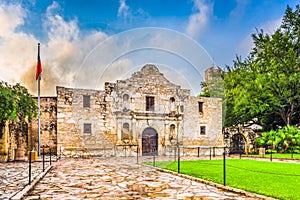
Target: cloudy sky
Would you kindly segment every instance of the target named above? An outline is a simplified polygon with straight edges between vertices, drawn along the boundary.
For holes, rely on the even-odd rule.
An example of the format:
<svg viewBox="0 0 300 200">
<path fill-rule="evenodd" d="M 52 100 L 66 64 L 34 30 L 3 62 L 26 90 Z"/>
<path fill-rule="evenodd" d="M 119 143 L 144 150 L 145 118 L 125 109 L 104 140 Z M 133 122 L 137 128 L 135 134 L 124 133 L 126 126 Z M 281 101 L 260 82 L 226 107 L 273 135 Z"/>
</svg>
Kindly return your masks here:
<svg viewBox="0 0 300 200">
<path fill-rule="evenodd" d="M 251 35 L 256 29 L 262 29 L 266 32 L 272 32 L 279 27 L 287 5 L 294 9 L 298 1 L 294 0 L 56 0 L 0 0 L 0 79 L 11 83 L 20 82 L 28 88 L 32 94 L 36 94 L 35 72 L 37 52 L 37 44 L 41 42 L 41 57 L 43 69 L 41 95 L 55 95 L 55 85 L 96 89 L 102 87 L 104 82 L 127 78 L 135 71 L 139 70 L 146 63 L 156 64 L 159 68 L 171 81 L 190 89 L 193 94 L 199 93 L 199 85 L 202 80 L 204 70 L 214 64 L 223 68 L 227 65 L 231 65 L 236 55 L 247 56 L 252 46 Z"/>
</svg>

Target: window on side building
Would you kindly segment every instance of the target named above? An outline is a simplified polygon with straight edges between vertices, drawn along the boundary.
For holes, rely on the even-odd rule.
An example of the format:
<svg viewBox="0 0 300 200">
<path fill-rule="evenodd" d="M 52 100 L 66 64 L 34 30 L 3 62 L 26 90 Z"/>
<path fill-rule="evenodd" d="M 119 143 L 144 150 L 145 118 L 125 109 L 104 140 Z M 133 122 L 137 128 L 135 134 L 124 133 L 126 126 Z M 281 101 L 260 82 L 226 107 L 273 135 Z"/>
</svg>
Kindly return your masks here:
<svg viewBox="0 0 300 200">
<path fill-rule="evenodd" d="M 200 135 L 206 135 L 206 126 L 200 126 Z"/>
<path fill-rule="evenodd" d="M 88 95 L 83 95 L 83 107 L 90 107 L 90 96 Z"/>
<path fill-rule="evenodd" d="M 146 99 L 146 111 L 154 111 L 154 97 L 147 96 Z"/>
<path fill-rule="evenodd" d="M 91 127 L 91 124 L 89 123 L 84 123 L 84 131 L 82 132 L 90 134 L 92 133 Z"/>
<path fill-rule="evenodd" d="M 198 109 L 199 113 L 203 113 L 203 102 L 198 102 Z"/>
</svg>

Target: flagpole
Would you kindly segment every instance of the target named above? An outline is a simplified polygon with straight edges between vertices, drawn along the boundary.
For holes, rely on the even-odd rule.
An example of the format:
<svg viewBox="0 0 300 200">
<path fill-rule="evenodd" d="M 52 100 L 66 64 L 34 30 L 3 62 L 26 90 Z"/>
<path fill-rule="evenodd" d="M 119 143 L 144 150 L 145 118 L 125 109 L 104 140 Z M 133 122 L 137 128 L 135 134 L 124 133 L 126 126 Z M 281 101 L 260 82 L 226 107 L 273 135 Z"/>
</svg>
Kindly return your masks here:
<svg viewBox="0 0 300 200">
<path fill-rule="evenodd" d="M 40 156 L 40 84 L 41 74 L 39 74 L 38 77 L 38 156 Z M 38 55 L 40 55 L 40 43 L 38 43 Z"/>
</svg>

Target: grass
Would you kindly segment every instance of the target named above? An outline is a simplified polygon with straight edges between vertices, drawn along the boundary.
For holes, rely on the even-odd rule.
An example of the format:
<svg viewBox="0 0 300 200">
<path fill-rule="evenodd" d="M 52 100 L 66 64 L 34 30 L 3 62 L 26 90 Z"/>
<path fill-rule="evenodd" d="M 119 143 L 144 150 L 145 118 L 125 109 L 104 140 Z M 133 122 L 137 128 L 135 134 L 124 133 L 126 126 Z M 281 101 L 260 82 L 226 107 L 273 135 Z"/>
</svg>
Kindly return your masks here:
<svg viewBox="0 0 300 200">
<path fill-rule="evenodd" d="M 284 154 L 277 153 L 273 153 L 272 156 L 272 158 L 277 158 L 292 159 L 300 159 L 300 154 L 293 154 L 293 155 L 290 153 L 282 153 Z M 270 158 L 271 154 L 266 154 L 262 156 L 263 155 L 253 154 L 249 154 L 246 156 L 253 157 L 259 157 Z"/>
<path fill-rule="evenodd" d="M 226 159 L 226 185 L 256 193 L 280 199 L 300 199 L 300 164 L 263 161 L 259 161 L 243 159 Z M 181 173 L 223 184 L 223 160 L 200 160 L 196 161 L 181 161 L 180 166 L 181 166 L 180 171 Z M 156 166 L 159 167 L 177 172 L 177 162 L 156 162 Z"/>
</svg>

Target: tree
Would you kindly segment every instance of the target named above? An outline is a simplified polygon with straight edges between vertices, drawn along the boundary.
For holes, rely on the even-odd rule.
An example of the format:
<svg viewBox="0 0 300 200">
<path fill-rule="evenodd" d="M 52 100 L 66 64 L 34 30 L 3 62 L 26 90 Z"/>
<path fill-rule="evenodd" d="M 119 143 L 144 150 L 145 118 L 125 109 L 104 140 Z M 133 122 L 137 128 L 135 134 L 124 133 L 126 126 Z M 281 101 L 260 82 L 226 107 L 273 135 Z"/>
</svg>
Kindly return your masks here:
<svg viewBox="0 0 300 200">
<path fill-rule="evenodd" d="M 4 82 L 0 82 L 0 123 L 3 124 L 6 120 L 11 119 L 16 119 L 16 105 L 14 100 L 14 96 L 12 90 L 10 90 L 8 84 Z"/>
<path fill-rule="evenodd" d="M 10 119 L 14 120 L 18 120 L 22 122 L 25 122 L 26 120 L 30 121 L 36 116 L 37 112 L 37 107 L 36 102 L 26 88 L 18 84 L 12 86 L 5 82 L 0 82 L 0 123 L 2 123 Z"/>
<path fill-rule="evenodd" d="M 262 125 L 267 130 L 274 129 L 279 126 L 290 125 L 300 123 L 299 118 L 300 94 L 300 25 L 300 8 L 298 4 L 294 13 L 291 8 L 287 7 L 281 26 L 272 34 L 265 34 L 263 30 L 257 31 L 257 33 L 252 35 L 254 43 L 254 47 L 248 56 L 243 60 L 238 56 L 231 67 L 227 67 L 228 72 L 224 76 L 225 89 L 227 108 L 226 121 L 225 125 L 233 125 L 247 123 L 250 121 L 256 124 Z"/>
</svg>

